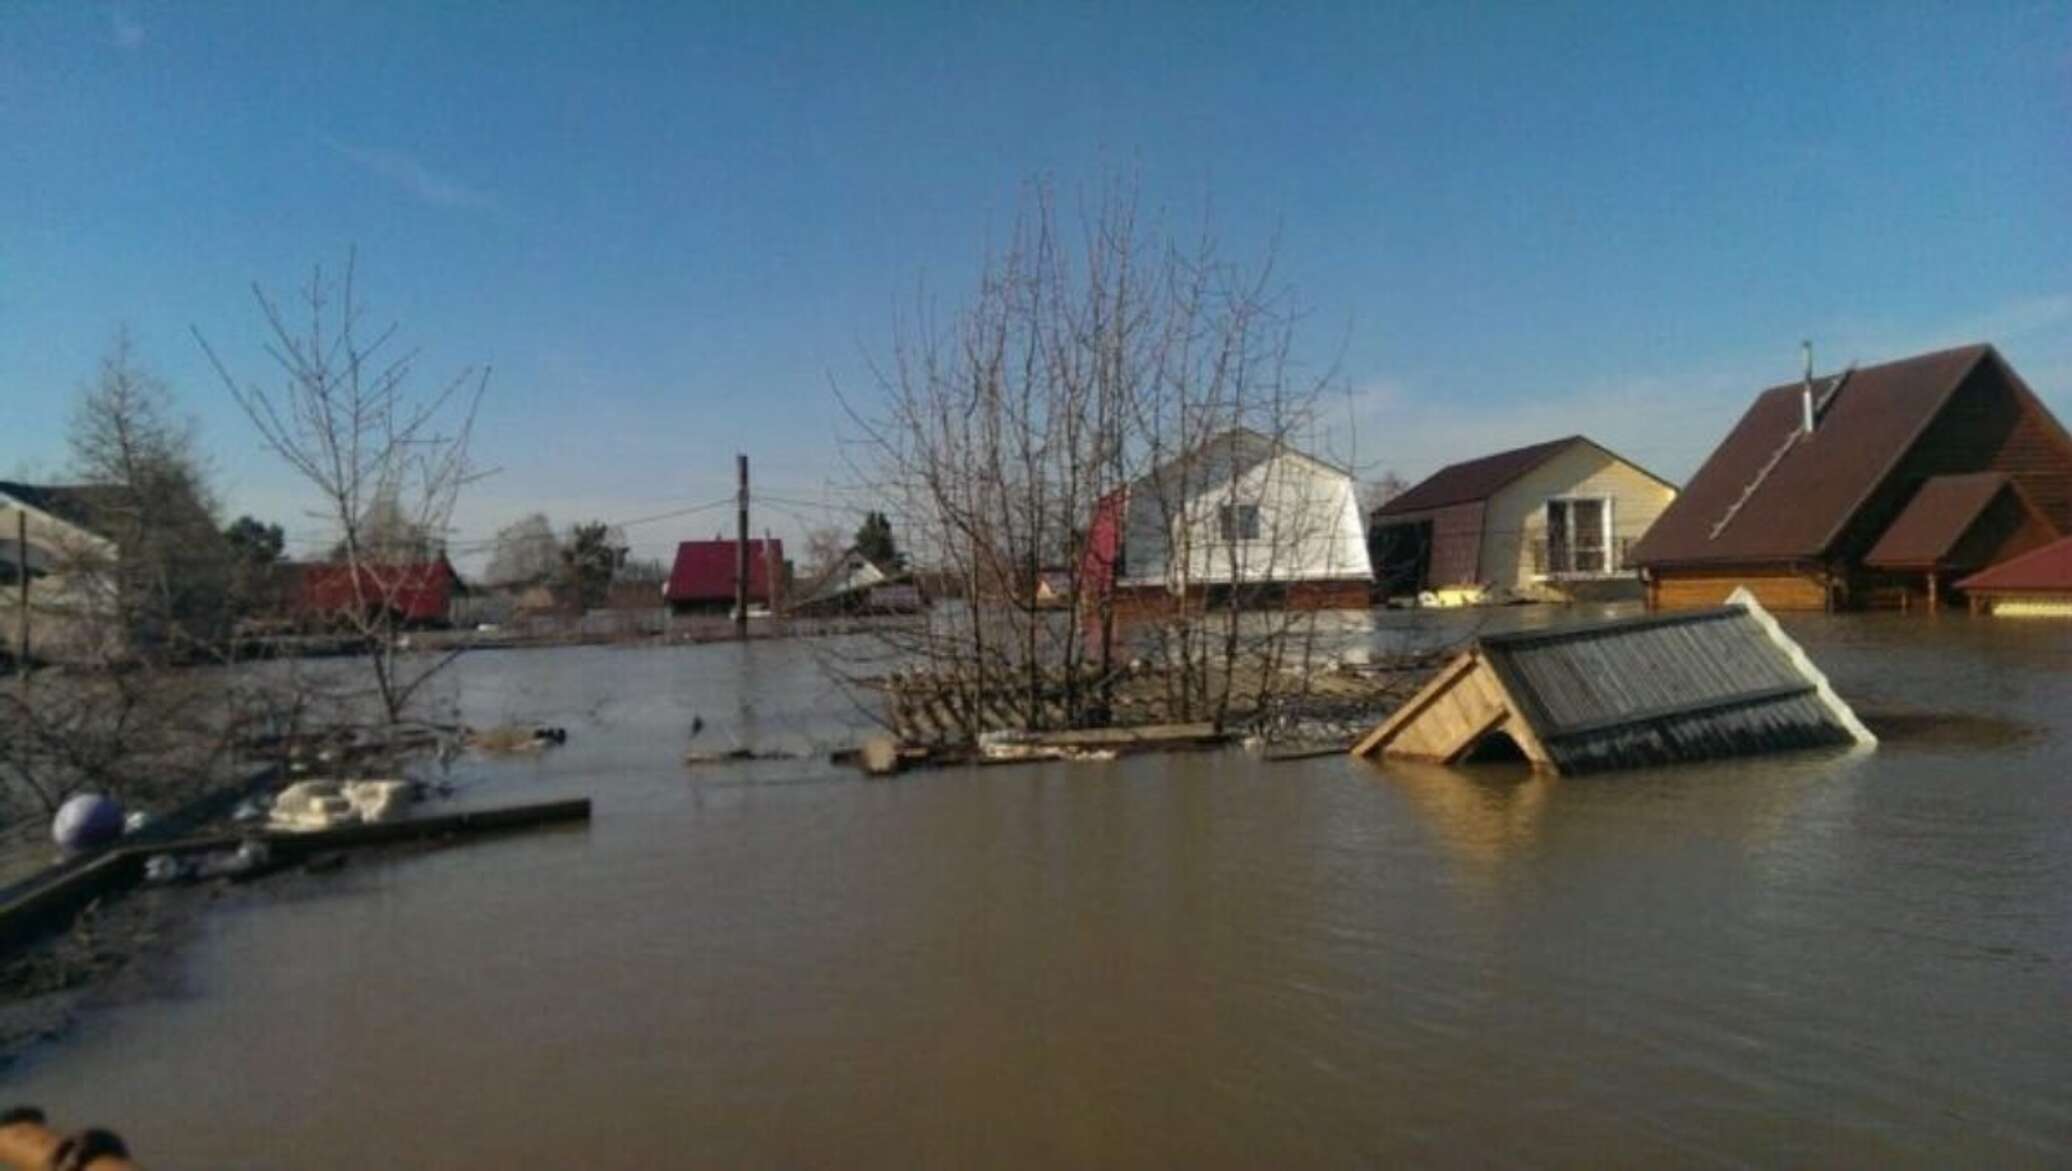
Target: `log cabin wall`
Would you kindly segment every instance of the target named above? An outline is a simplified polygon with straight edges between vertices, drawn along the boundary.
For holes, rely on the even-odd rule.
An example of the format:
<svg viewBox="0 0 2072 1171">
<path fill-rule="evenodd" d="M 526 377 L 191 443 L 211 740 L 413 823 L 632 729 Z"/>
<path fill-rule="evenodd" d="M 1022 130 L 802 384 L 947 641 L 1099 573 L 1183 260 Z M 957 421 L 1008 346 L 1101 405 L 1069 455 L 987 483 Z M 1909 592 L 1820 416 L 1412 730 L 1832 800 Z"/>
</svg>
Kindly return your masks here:
<svg viewBox="0 0 2072 1171">
<path fill-rule="evenodd" d="M 2060 531 L 2072 531 L 2072 446 L 2032 396 L 2018 392 L 1998 363 L 1987 361 L 1976 367 L 1851 520 L 1832 549 L 1835 557 L 1853 564 L 1866 554 L 1926 480 L 1938 475 L 2000 470 L 2015 480 Z"/>
<path fill-rule="evenodd" d="M 1649 588 L 1649 607 L 1661 610 L 1680 610 L 1722 605 L 1736 588 L 1746 586 L 1765 608 L 1775 611 L 1818 611 L 1828 609 L 1828 590 L 1823 574 L 1789 566 L 1753 566 L 1738 574 L 1715 566 L 1689 572 L 1669 569 L 1657 570 Z"/>
</svg>

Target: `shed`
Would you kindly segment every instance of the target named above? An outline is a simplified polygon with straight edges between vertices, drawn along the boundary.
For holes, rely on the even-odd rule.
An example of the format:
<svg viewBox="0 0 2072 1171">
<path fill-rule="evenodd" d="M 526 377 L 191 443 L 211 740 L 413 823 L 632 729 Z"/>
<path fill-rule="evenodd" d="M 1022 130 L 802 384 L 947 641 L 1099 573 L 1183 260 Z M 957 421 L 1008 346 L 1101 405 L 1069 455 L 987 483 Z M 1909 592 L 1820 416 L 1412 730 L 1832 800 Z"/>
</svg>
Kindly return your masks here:
<svg viewBox="0 0 2072 1171">
<path fill-rule="evenodd" d="M 852 546 L 822 573 L 815 582 L 801 591 L 802 596 L 788 607 L 788 612 L 796 615 L 913 613 L 922 608 L 922 598 L 909 572 L 902 567 L 881 565 Z"/>
<path fill-rule="evenodd" d="M 1443 762 L 1522 756 L 1538 768 L 1568 774 L 1847 744 L 1873 745 L 1875 740 L 1800 649 L 1747 591 L 1739 591 L 1722 607 L 1483 637 L 1449 664 L 1422 690 L 1352 749 L 1354 754 Z"/>
<path fill-rule="evenodd" d="M 1956 582 L 1957 586 L 1967 594 L 1973 610 L 2004 616 L 2072 617 L 2072 537 L 2066 537 Z"/>
<path fill-rule="evenodd" d="M 443 556 L 427 562 L 391 563 L 362 562 L 356 569 L 348 563 L 312 563 L 301 566 L 296 576 L 296 604 L 303 617 L 319 620 L 332 620 L 357 614 L 373 617 L 385 611 L 401 624 L 411 626 L 442 626 L 450 623 L 454 595 L 468 592 L 449 561 Z"/>
<path fill-rule="evenodd" d="M 736 604 L 737 540 L 718 538 L 712 540 L 680 542 L 663 596 L 674 612 L 730 612 Z M 773 605 L 772 582 L 783 559 L 782 540 L 750 539 L 747 543 L 747 600 L 750 605 Z"/>
<path fill-rule="evenodd" d="M 1977 473 L 2000 472 L 2060 531 L 2072 530 L 2072 437 L 1993 347 L 1981 343 L 1804 379 L 1764 390 L 1632 553 L 1648 577 L 1650 603 L 1665 608 L 1716 605 L 1731 591 L 1745 585 L 1772 608 L 1809 609 L 1851 607 L 1884 600 L 1907 581 L 1870 563 L 1869 556 L 1931 480 Z M 1956 503 L 1964 493 L 1949 484 L 1922 503 L 1928 513 Z M 1948 525 L 1922 514 L 1912 519 L 1938 539 L 1950 536 Z"/>
</svg>

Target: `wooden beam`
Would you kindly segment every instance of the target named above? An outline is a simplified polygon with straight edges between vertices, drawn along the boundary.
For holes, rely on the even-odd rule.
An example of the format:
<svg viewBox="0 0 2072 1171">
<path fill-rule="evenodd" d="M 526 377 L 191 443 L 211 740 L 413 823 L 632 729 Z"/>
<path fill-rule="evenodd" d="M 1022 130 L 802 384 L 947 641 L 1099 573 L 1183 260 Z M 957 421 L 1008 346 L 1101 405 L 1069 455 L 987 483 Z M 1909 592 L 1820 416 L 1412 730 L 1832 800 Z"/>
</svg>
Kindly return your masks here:
<svg viewBox="0 0 2072 1171">
<path fill-rule="evenodd" d="M 480 834 L 590 819 L 592 802 L 586 797 L 565 800 L 476 810 L 300 833 L 261 830 L 207 835 L 117 847 L 82 864 L 62 869 L 48 881 L 38 884 L 0 906 L 0 954 L 22 944 L 106 894 L 133 886 L 142 879 L 145 859 L 158 854 L 188 854 L 235 850 L 246 840 L 262 840 L 277 857 L 290 858 L 317 852 L 465 834 Z"/>
<path fill-rule="evenodd" d="M 1448 753 L 1444 754 L 1443 761 L 1449 765 L 1457 763 L 1470 753 L 1487 735 L 1501 727 L 1512 718 L 1513 712 L 1509 707 L 1499 704 L 1479 726 L 1473 727 L 1468 735 Z"/>
<path fill-rule="evenodd" d="M 1390 740 L 1401 727 L 1427 708 L 1456 683 L 1461 676 L 1476 666 L 1477 654 L 1470 650 L 1457 656 L 1416 694 L 1352 747 L 1351 756 L 1367 757 Z"/>
</svg>

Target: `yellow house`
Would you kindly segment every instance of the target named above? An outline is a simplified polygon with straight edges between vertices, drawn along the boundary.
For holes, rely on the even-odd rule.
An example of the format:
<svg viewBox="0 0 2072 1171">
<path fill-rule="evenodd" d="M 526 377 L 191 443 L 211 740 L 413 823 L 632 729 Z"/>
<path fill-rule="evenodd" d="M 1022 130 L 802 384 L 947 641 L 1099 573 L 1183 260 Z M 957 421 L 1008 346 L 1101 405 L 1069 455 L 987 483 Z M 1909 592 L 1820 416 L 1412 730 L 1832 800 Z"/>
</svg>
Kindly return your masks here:
<svg viewBox="0 0 2072 1171">
<path fill-rule="evenodd" d="M 36 660 L 70 662 L 104 657 L 122 644 L 114 623 L 102 620 L 114 611 L 110 569 L 118 555 L 115 544 L 84 527 L 93 488 L 43 487 L 0 481 L 0 639 L 0 648 L 10 660 L 19 659 L 25 650 Z"/>
<path fill-rule="evenodd" d="M 1677 487 L 1585 437 L 1573 436 L 1450 465 L 1370 513 L 1370 545 L 1378 579 L 1391 596 L 1561 601 L 1641 596 L 1637 573 L 1628 558 L 1629 549 L 1676 497 Z"/>
</svg>

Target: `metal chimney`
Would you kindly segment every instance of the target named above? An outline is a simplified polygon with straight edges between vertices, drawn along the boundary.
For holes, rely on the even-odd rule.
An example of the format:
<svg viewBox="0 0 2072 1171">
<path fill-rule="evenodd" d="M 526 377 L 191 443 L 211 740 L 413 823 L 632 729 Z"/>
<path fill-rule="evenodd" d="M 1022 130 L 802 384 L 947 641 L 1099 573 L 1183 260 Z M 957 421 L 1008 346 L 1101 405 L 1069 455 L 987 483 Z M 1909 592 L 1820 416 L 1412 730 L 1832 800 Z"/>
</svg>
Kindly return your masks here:
<svg viewBox="0 0 2072 1171">
<path fill-rule="evenodd" d="M 1802 386 L 1803 435 L 1811 437 L 1815 426 L 1815 415 L 1812 385 L 1813 381 L 1813 354 L 1811 340 L 1804 340 L 1802 344 L 1804 362 Z"/>
</svg>

